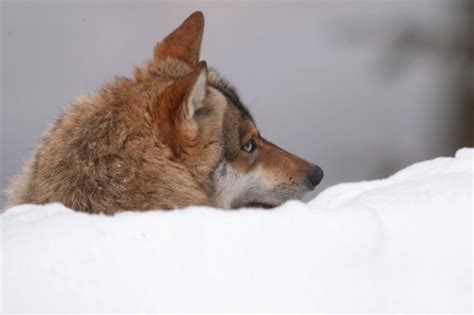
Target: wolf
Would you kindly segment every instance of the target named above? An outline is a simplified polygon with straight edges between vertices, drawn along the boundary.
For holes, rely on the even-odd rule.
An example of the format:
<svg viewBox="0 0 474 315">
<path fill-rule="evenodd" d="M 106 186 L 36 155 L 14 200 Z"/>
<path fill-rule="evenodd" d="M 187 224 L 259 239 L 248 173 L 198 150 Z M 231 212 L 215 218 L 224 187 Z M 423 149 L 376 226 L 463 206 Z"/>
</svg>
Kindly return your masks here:
<svg viewBox="0 0 474 315">
<path fill-rule="evenodd" d="M 261 135 L 251 114 L 241 101 L 235 89 L 199 57 L 204 28 L 204 15 L 200 12 L 194 12 L 181 25 L 155 46 L 152 58 L 134 70 L 133 78 L 118 78 L 87 97 L 80 98 L 52 125 L 24 167 L 22 174 L 14 178 L 7 193 L 12 205 L 26 203 L 40 204 L 59 202 L 72 209 L 92 213 L 112 214 L 126 210 L 175 209 L 195 205 L 211 206 L 226 209 L 249 207 L 272 208 L 290 199 L 299 199 L 318 185 L 324 176 L 321 168 L 280 148 L 267 140 Z"/>
</svg>

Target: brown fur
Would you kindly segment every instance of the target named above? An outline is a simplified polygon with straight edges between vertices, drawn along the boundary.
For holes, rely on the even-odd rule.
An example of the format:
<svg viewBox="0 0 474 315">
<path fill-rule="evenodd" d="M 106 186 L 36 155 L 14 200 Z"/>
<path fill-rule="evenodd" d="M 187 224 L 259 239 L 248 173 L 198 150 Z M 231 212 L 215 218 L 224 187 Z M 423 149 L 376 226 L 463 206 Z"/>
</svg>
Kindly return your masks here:
<svg viewBox="0 0 474 315">
<path fill-rule="evenodd" d="M 122 210 L 170 209 L 196 205 L 222 206 L 218 202 L 215 170 L 225 164 L 244 173 L 260 168 L 275 185 L 299 186 L 311 164 L 284 151 L 261 138 L 255 125 L 245 110 L 230 105 L 230 101 L 218 88 L 221 83 L 214 72 L 208 73 L 206 62 L 199 62 L 199 53 L 204 24 L 203 14 L 197 11 L 155 47 L 153 58 L 142 67 L 135 69 L 134 79 L 121 78 L 102 88 L 98 93 L 80 99 L 55 122 L 24 168 L 23 174 L 15 178 L 9 192 L 11 204 L 61 202 L 68 207 L 86 212 L 112 214 Z M 259 152 L 251 157 L 241 151 L 242 144 L 254 137 L 260 148 Z M 193 101 L 201 76 L 205 76 L 208 82 L 201 102 Z"/>
<path fill-rule="evenodd" d="M 204 27 L 204 15 L 200 12 L 196 12 L 191 15 L 172 33 L 165 38 L 160 45 L 157 45 L 154 52 L 155 59 L 164 59 L 165 57 L 169 57 L 184 61 L 193 67 L 196 67 L 199 60 L 199 56 L 200 50 Z"/>
</svg>

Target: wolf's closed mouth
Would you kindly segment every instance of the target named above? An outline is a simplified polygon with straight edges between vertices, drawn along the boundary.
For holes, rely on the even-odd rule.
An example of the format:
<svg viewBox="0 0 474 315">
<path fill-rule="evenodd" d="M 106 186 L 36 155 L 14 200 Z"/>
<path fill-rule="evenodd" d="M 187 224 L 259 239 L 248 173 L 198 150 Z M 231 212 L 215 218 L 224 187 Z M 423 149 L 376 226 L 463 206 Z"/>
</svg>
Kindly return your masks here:
<svg viewBox="0 0 474 315">
<path fill-rule="evenodd" d="M 247 204 L 246 207 L 256 208 L 271 209 L 277 207 L 277 205 L 275 205 L 264 203 L 257 202 L 254 202 Z"/>
</svg>

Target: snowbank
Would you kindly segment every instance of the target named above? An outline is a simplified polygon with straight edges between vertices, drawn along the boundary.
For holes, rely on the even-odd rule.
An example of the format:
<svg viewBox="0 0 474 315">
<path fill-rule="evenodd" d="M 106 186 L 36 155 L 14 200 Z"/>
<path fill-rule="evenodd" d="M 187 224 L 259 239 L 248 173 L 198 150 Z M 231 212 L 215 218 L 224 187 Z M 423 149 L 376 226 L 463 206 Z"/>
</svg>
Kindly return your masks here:
<svg viewBox="0 0 474 315">
<path fill-rule="evenodd" d="M 385 180 L 338 185 L 328 189 L 308 204 L 292 201 L 274 210 L 253 210 L 227 211 L 201 207 L 168 212 L 124 213 L 111 217 L 77 213 L 56 203 L 44 206 L 24 205 L 9 209 L 2 216 L 2 266 L 3 312 L 48 312 L 211 311 L 300 312 L 307 311 L 372 312 L 471 312 L 473 149 L 462 149 L 452 158 L 439 158 L 414 165 Z"/>
</svg>

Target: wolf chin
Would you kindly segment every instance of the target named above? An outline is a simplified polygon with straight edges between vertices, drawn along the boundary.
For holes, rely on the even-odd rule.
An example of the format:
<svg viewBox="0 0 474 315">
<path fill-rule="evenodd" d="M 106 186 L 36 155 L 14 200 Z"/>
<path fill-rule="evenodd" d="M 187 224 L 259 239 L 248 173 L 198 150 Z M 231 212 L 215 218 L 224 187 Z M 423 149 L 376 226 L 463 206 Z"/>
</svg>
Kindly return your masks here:
<svg viewBox="0 0 474 315">
<path fill-rule="evenodd" d="M 248 109 L 242 104 L 236 91 L 212 69 L 208 69 L 205 61 L 200 61 L 199 55 L 204 26 L 204 18 L 202 12 L 195 12 L 154 48 L 153 57 L 141 67 L 135 69 L 133 78 L 119 78 L 96 93 L 79 99 L 52 125 L 20 175 L 16 177 L 8 191 L 11 205 L 26 203 L 43 204 L 51 202 L 60 202 L 73 209 L 86 212 L 112 214 L 124 210 L 173 209 L 194 205 L 205 205 L 223 208 L 260 207 L 267 208 L 279 205 L 287 200 L 300 198 L 320 182 L 324 173 L 319 167 L 285 151 L 265 139 L 260 133 Z"/>
</svg>

